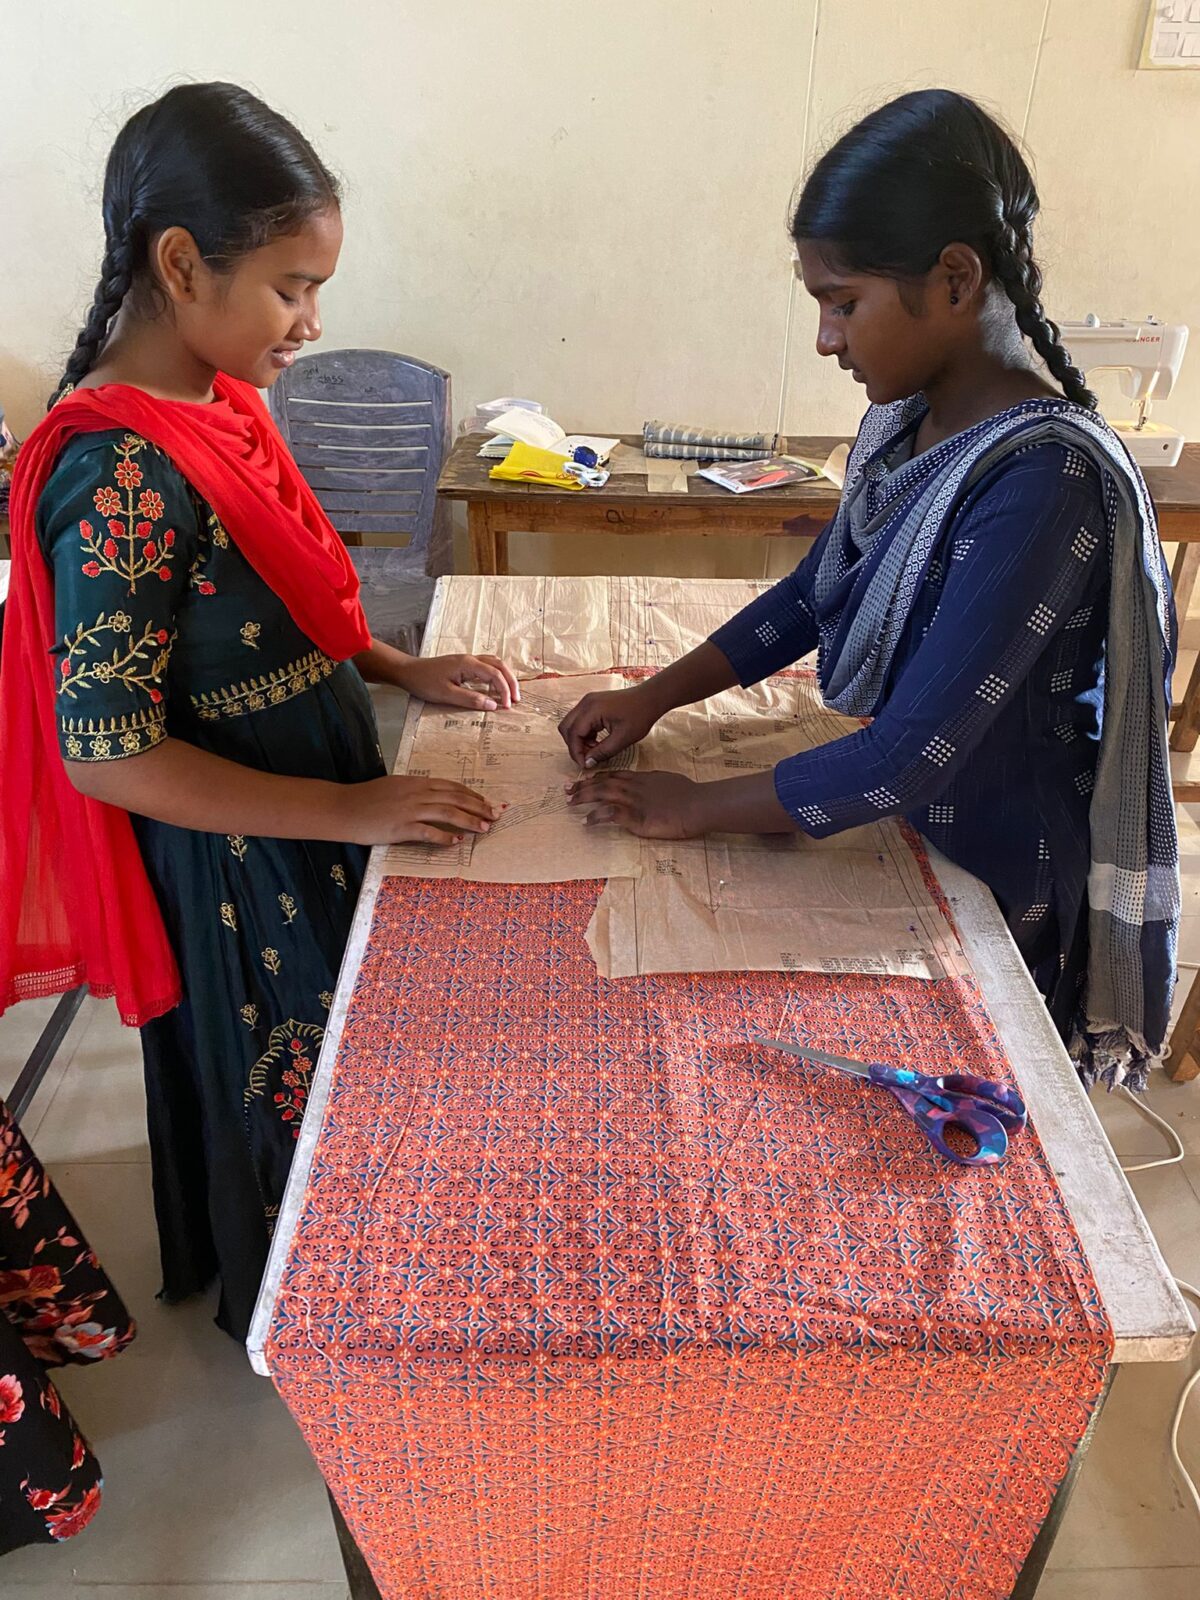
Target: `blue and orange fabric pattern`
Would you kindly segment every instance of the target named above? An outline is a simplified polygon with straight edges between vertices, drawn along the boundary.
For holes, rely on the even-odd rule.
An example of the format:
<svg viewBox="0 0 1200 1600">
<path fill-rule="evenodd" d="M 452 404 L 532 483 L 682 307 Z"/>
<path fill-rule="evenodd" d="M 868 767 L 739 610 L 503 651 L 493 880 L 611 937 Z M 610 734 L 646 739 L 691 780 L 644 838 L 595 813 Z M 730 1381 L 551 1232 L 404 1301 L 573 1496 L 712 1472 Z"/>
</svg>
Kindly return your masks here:
<svg viewBox="0 0 1200 1600">
<path fill-rule="evenodd" d="M 1023 1130 L 1001 1166 L 959 1167 L 944 1161 L 891 1099 L 838 1072 L 810 1072 L 747 1041 L 781 1032 L 827 1052 L 1012 1080 L 980 995 L 970 983 L 796 973 L 661 975 L 613 982 L 599 976 L 584 939 L 601 884 L 487 885 L 390 877 L 382 881 L 328 1091 L 309 1114 L 321 1119 L 305 1198 L 286 1261 L 266 1353 L 273 1378 L 308 1441 L 386 1600 L 524 1596 L 801 1595 L 846 1600 L 891 1593 L 978 1600 L 1008 1593 L 1100 1393 L 1112 1340 L 1095 1284 L 1034 1128 Z"/>
</svg>

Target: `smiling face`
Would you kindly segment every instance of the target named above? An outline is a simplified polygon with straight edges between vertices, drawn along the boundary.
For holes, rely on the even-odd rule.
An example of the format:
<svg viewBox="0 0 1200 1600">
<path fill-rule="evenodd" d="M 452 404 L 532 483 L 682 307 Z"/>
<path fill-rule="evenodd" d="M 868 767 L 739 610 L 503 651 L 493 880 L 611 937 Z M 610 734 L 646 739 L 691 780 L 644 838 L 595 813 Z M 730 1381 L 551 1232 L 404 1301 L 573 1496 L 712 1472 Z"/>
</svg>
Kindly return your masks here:
<svg viewBox="0 0 1200 1600">
<path fill-rule="evenodd" d="M 333 275 L 344 236 L 340 211 L 333 205 L 307 219 L 297 231 L 280 236 L 234 261 L 227 270 L 216 270 L 201 258 L 189 233 L 180 228 L 167 229 L 154 246 L 156 276 L 171 300 L 176 333 L 195 362 L 262 388 L 270 387 L 293 361 L 305 343 L 320 338 L 319 288 Z"/>
<path fill-rule="evenodd" d="M 818 304 L 820 316 L 816 344 L 818 355 L 833 358 L 863 386 L 871 403 L 886 404 L 926 389 L 943 369 L 956 341 L 958 321 L 949 302 L 944 269 L 939 262 L 925 280 L 902 285 L 894 278 L 857 273 L 838 267 L 836 253 L 807 240 L 797 245 L 798 264 L 804 285 Z"/>
</svg>

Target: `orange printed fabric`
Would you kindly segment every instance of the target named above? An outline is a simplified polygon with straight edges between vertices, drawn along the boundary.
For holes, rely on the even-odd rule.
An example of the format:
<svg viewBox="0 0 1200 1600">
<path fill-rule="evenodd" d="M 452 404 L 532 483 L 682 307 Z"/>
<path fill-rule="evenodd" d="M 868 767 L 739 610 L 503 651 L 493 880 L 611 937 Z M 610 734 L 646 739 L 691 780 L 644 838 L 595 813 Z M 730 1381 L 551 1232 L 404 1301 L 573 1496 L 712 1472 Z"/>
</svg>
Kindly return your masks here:
<svg viewBox="0 0 1200 1600">
<path fill-rule="evenodd" d="M 383 882 L 338 1054 L 308 1189 L 286 1266 L 266 1356 L 386 1600 L 685 1600 L 870 1600 L 897 1594 L 936 1600 L 1007 1597 L 1101 1391 L 1112 1339 L 1090 1271 L 1034 1129 L 1019 1133 L 1000 1167 L 955 1167 L 940 1159 L 889 1094 L 750 1045 L 753 1035 L 787 1033 L 824 1051 L 997 1077 L 1010 1073 L 977 990 L 963 982 L 775 973 L 601 979 L 583 941 L 601 884 L 511 886 L 391 878 Z"/>
</svg>

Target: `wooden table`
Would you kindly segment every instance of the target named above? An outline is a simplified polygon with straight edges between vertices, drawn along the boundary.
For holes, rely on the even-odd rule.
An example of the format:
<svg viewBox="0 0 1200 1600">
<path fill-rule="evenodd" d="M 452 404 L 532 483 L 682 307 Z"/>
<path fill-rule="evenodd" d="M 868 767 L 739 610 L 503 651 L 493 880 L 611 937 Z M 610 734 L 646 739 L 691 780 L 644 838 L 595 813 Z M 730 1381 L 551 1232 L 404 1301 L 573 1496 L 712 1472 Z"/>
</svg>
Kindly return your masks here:
<svg viewBox="0 0 1200 1600">
<path fill-rule="evenodd" d="M 438 493 L 447 500 L 465 502 L 475 572 L 507 573 L 507 535 L 514 531 L 554 534 L 641 534 L 740 537 L 816 536 L 835 513 L 840 491 L 826 479 L 738 496 L 694 475 L 683 493 L 651 494 L 640 474 L 613 474 L 602 490 L 571 491 L 492 480 L 488 474 L 494 463 L 477 457 L 485 436 L 471 433 L 456 440 L 439 476 Z M 1149 469 L 1146 476 L 1157 507 L 1163 543 L 1183 543 L 1174 575 L 1181 612 L 1185 610 L 1200 569 L 1200 442 L 1188 445 L 1175 469 Z M 836 445 L 850 441 L 828 436 L 795 436 L 785 440 L 785 452 L 823 461 Z M 640 447 L 641 436 L 624 435 L 624 442 Z M 1191 749 L 1200 733 L 1200 718 L 1193 733 Z"/>
<path fill-rule="evenodd" d="M 483 434 L 460 436 L 446 460 L 437 486 L 440 496 L 466 503 L 473 562 L 477 573 L 507 573 L 507 535 L 513 531 L 555 534 L 641 534 L 740 537 L 814 536 L 819 533 L 836 511 L 840 491 L 826 479 L 738 496 L 698 476 L 690 476 L 686 493 L 649 494 L 645 476 L 613 473 L 602 490 L 571 491 L 492 480 L 488 474 L 495 462 L 478 459 Z M 834 437 L 805 437 L 788 440 L 788 452 L 823 461 L 841 440 Z M 640 448 L 641 436 L 625 435 L 622 441 Z"/>
<path fill-rule="evenodd" d="M 976 978 L 1085 1249 L 1115 1335 L 1111 1372 L 1122 1363 L 1177 1361 L 1189 1350 L 1192 1321 L 1108 1142 L 989 892 L 976 880 L 935 855 L 933 865 L 949 901 Z M 317 1069 L 248 1344 L 249 1357 L 257 1372 L 268 1373 L 266 1351 L 281 1283 L 317 1154 L 340 1041 L 363 959 L 374 908 L 386 871 L 385 850 L 375 849 L 368 866 Z M 1013 1596 L 1032 1599 L 1087 1441 L 1085 1436 Z M 339 1533 L 355 1600 L 378 1595 L 339 1518 Z M 410 706 L 395 770 L 404 771 L 412 747 L 420 705 Z M 425 646 L 436 642 L 436 620 L 451 578 L 439 580 Z M 330 1217 L 331 1243 L 339 1221 Z"/>
<path fill-rule="evenodd" d="M 1160 537 L 1164 543 L 1179 543 L 1171 574 L 1180 624 L 1185 620 L 1200 571 L 1200 444 L 1188 443 L 1176 468 L 1151 470 L 1146 475 L 1158 512 Z M 1181 703 L 1173 709 L 1174 726 L 1171 737 L 1171 749 L 1186 753 L 1194 749 L 1200 736 L 1200 659 L 1198 655 Z M 1176 799 L 1200 801 L 1200 781 L 1175 784 Z"/>
</svg>

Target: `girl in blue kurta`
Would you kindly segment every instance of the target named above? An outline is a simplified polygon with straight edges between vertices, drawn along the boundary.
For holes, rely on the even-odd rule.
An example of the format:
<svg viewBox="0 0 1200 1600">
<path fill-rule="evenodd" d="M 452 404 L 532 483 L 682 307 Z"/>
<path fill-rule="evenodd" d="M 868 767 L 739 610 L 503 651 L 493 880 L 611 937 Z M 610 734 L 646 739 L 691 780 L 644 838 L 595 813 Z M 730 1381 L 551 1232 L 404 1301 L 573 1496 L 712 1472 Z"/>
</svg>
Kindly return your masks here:
<svg viewBox="0 0 1200 1600">
<path fill-rule="evenodd" d="M 1084 1077 L 1141 1083 L 1165 1036 L 1179 905 L 1177 854 L 1165 747 L 1173 616 L 1149 498 L 1138 470 L 1095 412 L 1095 402 L 1043 311 L 1030 231 L 1039 204 L 1028 170 L 1010 139 L 976 104 L 952 92 L 908 94 L 867 117 L 824 156 L 805 185 L 791 226 L 804 283 L 821 308 L 817 347 L 864 384 L 871 404 L 850 458 L 840 511 L 799 568 L 662 674 L 624 692 L 587 696 L 562 724 L 571 754 L 587 770 L 571 797 L 595 822 L 614 821 L 648 837 L 693 837 L 709 831 L 800 831 L 817 838 L 896 814 L 989 885 Z M 666 710 L 777 672 L 815 648 L 826 703 L 872 721 L 860 732 L 783 761 L 773 773 L 701 785 L 669 773 L 606 773 L 599 762 L 642 736 Z M 1064 392 L 1055 392 L 1033 365 L 1026 339 Z"/>
</svg>

